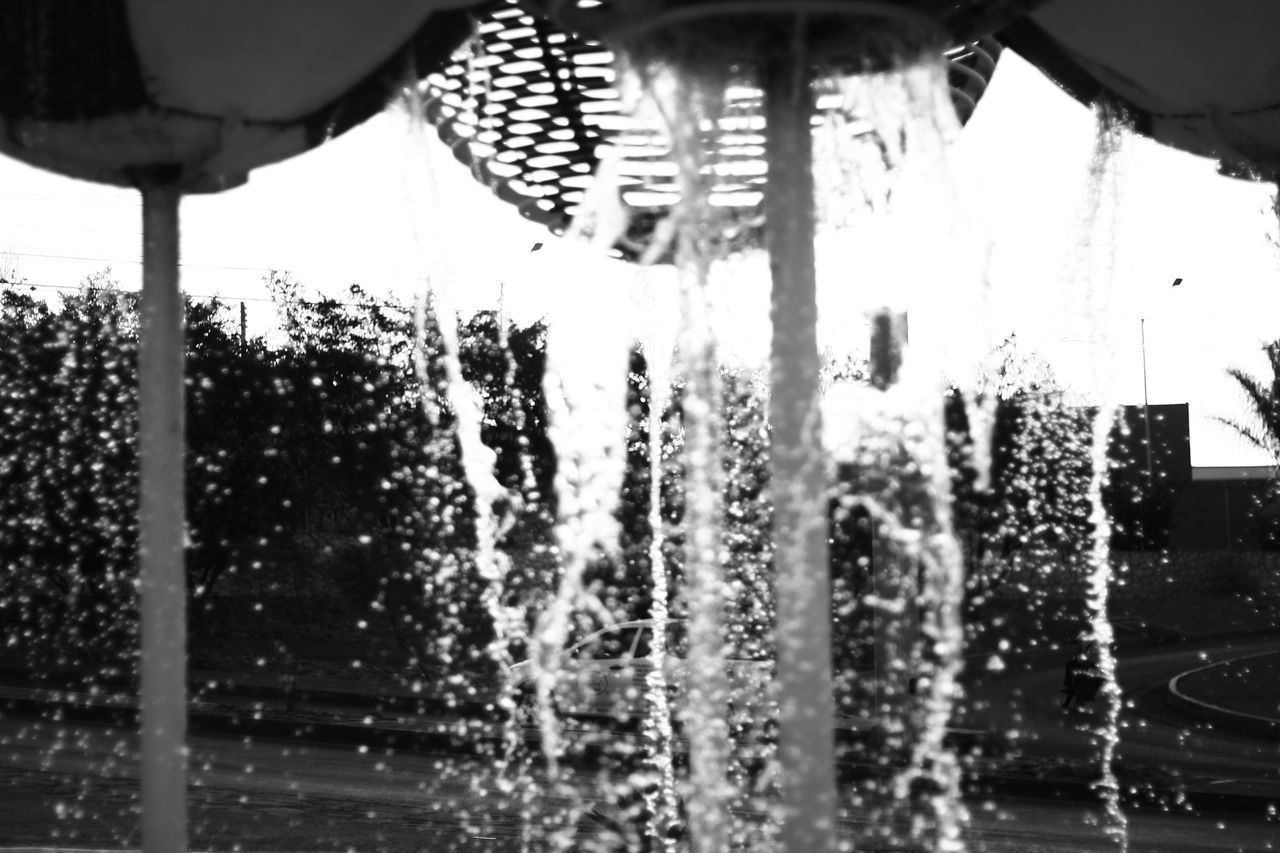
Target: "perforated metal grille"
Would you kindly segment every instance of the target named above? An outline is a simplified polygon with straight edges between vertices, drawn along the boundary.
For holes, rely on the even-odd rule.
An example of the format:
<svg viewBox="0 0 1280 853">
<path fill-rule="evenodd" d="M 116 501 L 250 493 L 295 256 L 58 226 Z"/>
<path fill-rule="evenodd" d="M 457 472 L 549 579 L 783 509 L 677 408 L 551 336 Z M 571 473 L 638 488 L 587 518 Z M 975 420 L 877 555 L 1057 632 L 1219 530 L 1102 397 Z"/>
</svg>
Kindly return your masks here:
<svg viewBox="0 0 1280 853">
<path fill-rule="evenodd" d="M 675 168 L 659 130 L 624 114 L 612 54 L 601 43 L 566 32 L 548 20 L 512 4 L 499 7 L 482 18 L 475 36 L 440 73 L 431 75 L 423 85 L 426 116 L 455 155 L 483 183 L 527 217 L 559 233 L 567 227 L 592 182 L 604 144 L 620 148 L 619 181 L 622 198 L 631 215 L 629 231 L 616 248 L 625 256 L 636 255 L 648 243 L 653 225 L 678 199 Z M 714 143 L 712 202 L 748 222 L 757 218 L 766 171 L 760 93 L 751 87 L 732 87 Z M 961 121 L 968 120 L 992 73 L 1001 47 L 992 39 L 985 39 L 948 50 L 952 98 Z"/>
</svg>

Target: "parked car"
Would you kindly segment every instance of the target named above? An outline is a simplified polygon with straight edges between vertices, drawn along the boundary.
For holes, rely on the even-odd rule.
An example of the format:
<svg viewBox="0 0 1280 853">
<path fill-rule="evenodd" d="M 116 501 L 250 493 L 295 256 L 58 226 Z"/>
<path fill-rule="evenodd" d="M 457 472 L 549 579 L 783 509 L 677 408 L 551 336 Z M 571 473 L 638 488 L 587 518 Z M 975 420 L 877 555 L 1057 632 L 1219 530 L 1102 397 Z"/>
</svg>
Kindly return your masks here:
<svg viewBox="0 0 1280 853">
<path fill-rule="evenodd" d="M 557 717 L 597 718 L 631 725 L 643 719 L 648 710 L 648 675 L 652 672 L 651 641 L 658 622 L 650 619 L 618 623 L 593 632 L 565 648 L 558 659 L 552 698 Z M 775 673 L 774 662 L 762 652 L 756 660 L 731 655 L 725 662 L 729 693 L 727 704 L 731 720 L 738 728 L 733 737 L 747 741 L 772 740 L 776 734 L 777 707 L 770 697 L 769 684 Z M 687 623 L 681 619 L 665 622 L 666 650 L 664 661 L 668 697 L 678 709 L 685 694 L 689 668 L 687 658 Z M 525 728 L 538 728 L 532 663 L 522 660 L 507 671 L 517 691 L 517 719 Z M 1004 736 L 986 730 L 947 726 L 946 738 L 965 752 L 977 750 L 987 754 L 1003 754 L 1009 748 Z M 888 733 L 875 717 L 836 716 L 833 726 L 838 733 L 875 745 L 884 743 Z M 863 679 L 875 679 L 872 670 L 859 673 Z"/>
<path fill-rule="evenodd" d="M 552 700 L 558 713 L 572 716 L 612 718 L 619 721 L 641 720 L 648 709 L 648 680 L 655 667 L 651 654 L 653 636 L 658 624 L 654 619 L 618 623 L 596 631 L 567 647 L 558 657 Z M 725 663 L 731 705 L 744 707 L 764 700 L 773 671 L 773 662 L 730 657 Z M 684 696 L 689 667 L 687 660 L 687 623 L 680 619 L 664 622 L 666 645 L 663 665 L 669 698 L 677 702 Z M 535 686 L 531 661 L 523 661 L 511 666 L 509 674 L 517 690 L 518 710 L 524 724 L 535 725 Z"/>
</svg>

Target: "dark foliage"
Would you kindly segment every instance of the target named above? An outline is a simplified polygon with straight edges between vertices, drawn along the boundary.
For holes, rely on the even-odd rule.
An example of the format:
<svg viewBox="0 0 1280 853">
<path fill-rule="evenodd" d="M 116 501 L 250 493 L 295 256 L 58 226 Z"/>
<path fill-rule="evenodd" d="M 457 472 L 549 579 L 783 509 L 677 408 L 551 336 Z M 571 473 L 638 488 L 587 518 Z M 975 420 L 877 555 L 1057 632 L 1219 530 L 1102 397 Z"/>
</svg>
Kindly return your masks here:
<svg viewBox="0 0 1280 853">
<path fill-rule="evenodd" d="M 443 351 L 433 324 L 426 324 L 417 365 L 413 351 L 418 334 L 410 310 L 374 300 L 354 286 L 343 300 L 305 301 L 291 278 L 273 273 L 268 282 L 283 317 L 284 342 L 241 341 L 221 303 L 187 303 L 186 474 L 191 645 L 197 663 L 239 665 L 265 658 L 271 666 L 296 667 L 312 651 L 348 642 L 349 659 L 380 660 L 397 670 L 434 677 L 458 670 L 479 671 L 492 633 L 480 603 L 485 585 L 475 572 L 473 497 L 462 476 L 457 441 L 444 393 Z M 54 308 L 16 289 L 0 290 L 0 320 L 7 346 L 0 350 L 0 519 L 0 619 L 6 644 L 32 662 L 128 673 L 136 640 L 136 304 L 104 281 L 94 280 Z M 511 329 L 500 340 L 493 317 L 480 317 L 462 332 L 464 371 L 484 384 L 485 437 L 497 450 L 499 477 L 512 493 L 512 522 L 501 544 L 511 559 L 513 597 L 544 586 L 553 554 L 549 554 L 553 458 L 546 441 L 541 328 Z"/>
<path fill-rule="evenodd" d="M 1280 411 L 1280 340 L 1265 344 L 1262 348 L 1269 362 L 1271 374 L 1269 379 L 1258 379 L 1237 368 L 1228 369 L 1227 374 L 1239 387 L 1244 397 L 1246 412 L 1244 419 L 1218 418 L 1221 422 L 1233 430 L 1251 446 L 1267 453 L 1280 462 Z M 1254 511 L 1259 521 L 1261 545 L 1270 550 L 1280 549 L 1280 482 L 1273 479 L 1259 497 Z"/>
<path fill-rule="evenodd" d="M 22 648 L 38 642 L 48 663 L 73 667 L 87 657 L 120 667 L 124 650 L 132 647 L 133 624 L 117 615 L 133 608 L 133 556 L 136 545 L 136 481 L 134 432 L 136 349 L 131 328 L 133 309 L 130 299 L 92 285 L 82 292 L 65 298 L 56 309 L 14 289 L 0 292 L 0 319 L 8 345 L 0 350 L 0 556 L 0 631 L 7 646 Z"/>
</svg>

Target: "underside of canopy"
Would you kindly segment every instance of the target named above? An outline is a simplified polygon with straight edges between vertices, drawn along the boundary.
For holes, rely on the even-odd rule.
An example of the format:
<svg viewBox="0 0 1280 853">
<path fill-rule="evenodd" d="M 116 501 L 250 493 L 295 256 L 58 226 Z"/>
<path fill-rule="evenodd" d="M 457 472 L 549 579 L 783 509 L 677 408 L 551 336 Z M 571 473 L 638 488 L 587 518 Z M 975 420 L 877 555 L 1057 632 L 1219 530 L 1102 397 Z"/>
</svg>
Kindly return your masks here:
<svg viewBox="0 0 1280 853">
<path fill-rule="evenodd" d="M 481 16 L 475 36 L 424 85 L 425 116 L 457 159 L 471 170 L 475 178 L 527 218 L 561 234 L 568 227 L 594 180 L 603 151 L 610 148 L 619 154 L 616 179 L 629 216 L 627 232 L 615 247 L 620 257 L 635 258 L 645 252 L 655 227 L 679 200 L 675 164 L 661 130 L 629 116 L 623 101 L 614 50 L 609 43 L 565 29 L 558 21 L 530 9 L 540 4 L 508 1 Z M 762 220 L 762 189 L 767 177 L 761 93 L 755 85 L 732 86 L 709 157 L 715 173 L 713 202 L 736 221 L 728 231 L 747 242 L 758 242 L 758 225 Z M 972 114 L 995 70 L 1001 46 L 995 39 L 982 38 L 946 49 L 953 104 L 962 123 Z"/>
<path fill-rule="evenodd" d="M 1273 180 L 1280 168 L 1280 53 L 1275 42 L 1280 29 L 1280 4 L 1266 0 L 1053 0 L 1001 30 L 1000 39 L 1037 66 L 1065 90 L 1086 104 L 1106 99 L 1126 112 L 1139 132 L 1169 146 L 1219 160 L 1224 174 Z"/>
<path fill-rule="evenodd" d="M 382 109 L 393 92 L 410 78 L 437 67 L 470 32 L 473 19 L 458 0 L 382 0 L 373 4 L 341 0 L 227 0 L 217 3 L 182 0 L 113 0 L 91 3 L 68 0 L 19 0 L 0 4 L 0 151 L 70 177 L 127 186 L 169 182 L 189 192 L 215 190 L 244 181 L 250 169 L 300 153 L 354 126 Z"/>
</svg>

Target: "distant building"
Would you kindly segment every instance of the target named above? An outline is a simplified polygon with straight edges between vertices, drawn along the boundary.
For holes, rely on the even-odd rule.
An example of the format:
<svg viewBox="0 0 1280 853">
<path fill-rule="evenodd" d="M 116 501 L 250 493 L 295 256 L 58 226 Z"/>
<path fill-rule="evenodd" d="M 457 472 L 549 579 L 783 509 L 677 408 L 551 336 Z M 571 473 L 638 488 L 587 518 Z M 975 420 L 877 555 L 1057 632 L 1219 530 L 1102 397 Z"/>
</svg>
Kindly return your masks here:
<svg viewBox="0 0 1280 853">
<path fill-rule="evenodd" d="M 1143 405 L 1124 406 L 1120 418 L 1121 426 L 1113 436 L 1111 481 L 1116 490 L 1131 489 L 1130 494 L 1141 495 L 1139 502 L 1111 501 L 1111 511 L 1134 532 L 1141 533 L 1145 527 L 1148 536 L 1121 536 L 1120 548 L 1137 550 L 1142 544 L 1174 550 L 1259 550 L 1264 547 L 1272 509 L 1266 499 L 1267 490 L 1277 471 L 1274 466 L 1240 467 L 1192 467 L 1190 459 L 1190 421 L 1188 404 L 1150 405 L 1151 427 L 1150 488 L 1148 482 L 1145 412 Z"/>
<path fill-rule="evenodd" d="M 1169 547 L 1175 550 L 1258 550 L 1264 547 L 1267 523 L 1273 510 L 1265 499 L 1268 486 L 1277 473 L 1274 466 L 1249 467 L 1205 467 L 1192 469 L 1192 480 L 1179 491 L 1172 520 Z"/>
<path fill-rule="evenodd" d="M 1190 450 L 1190 427 L 1189 406 L 1185 404 L 1122 406 L 1110 439 L 1109 457 L 1112 461 L 1107 492 L 1107 507 L 1112 519 L 1112 548 L 1128 551 L 1155 550 L 1172 546 L 1173 518 L 1178 497 L 1193 479 Z"/>
</svg>

